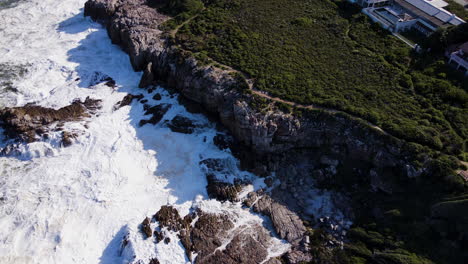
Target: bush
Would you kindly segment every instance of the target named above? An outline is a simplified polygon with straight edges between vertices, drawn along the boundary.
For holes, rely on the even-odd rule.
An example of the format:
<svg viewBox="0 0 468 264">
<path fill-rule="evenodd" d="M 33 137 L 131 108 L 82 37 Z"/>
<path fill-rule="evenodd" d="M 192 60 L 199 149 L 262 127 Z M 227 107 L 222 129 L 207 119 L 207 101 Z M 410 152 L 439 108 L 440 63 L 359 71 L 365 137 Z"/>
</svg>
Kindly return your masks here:
<svg viewBox="0 0 468 264">
<path fill-rule="evenodd" d="M 168 0 L 165 5 L 160 9 L 165 12 L 167 12 L 166 13 L 174 16 L 178 15 L 182 13 L 195 13 L 201 11 L 204 7 L 204 6 L 201 0 Z"/>
</svg>

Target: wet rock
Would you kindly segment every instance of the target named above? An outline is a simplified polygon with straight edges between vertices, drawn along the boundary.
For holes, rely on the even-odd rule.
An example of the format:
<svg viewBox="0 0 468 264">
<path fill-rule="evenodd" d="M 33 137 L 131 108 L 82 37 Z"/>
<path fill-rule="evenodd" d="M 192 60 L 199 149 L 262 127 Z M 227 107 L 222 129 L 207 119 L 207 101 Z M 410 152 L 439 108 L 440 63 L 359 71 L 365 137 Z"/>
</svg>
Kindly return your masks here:
<svg viewBox="0 0 468 264">
<path fill-rule="evenodd" d="M 145 88 L 155 83 L 155 77 L 152 71 L 152 62 L 149 62 L 145 68 L 141 79 L 139 85 L 140 88 Z"/>
<path fill-rule="evenodd" d="M 302 221 L 297 214 L 290 210 L 285 206 L 275 201 L 267 194 L 261 192 L 257 193 L 252 191 L 244 202 L 247 206 L 252 208 L 256 212 L 260 213 L 269 217 L 271 220 L 276 231 L 280 238 L 287 240 L 292 246 L 291 252 L 290 250 L 287 257 L 290 263 L 296 263 L 307 262 L 311 260 L 311 255 L 304 246 L 304 243 L 307 236 L 306 229 Z"/>
<path fill-rule="evenodd" d="M 147 216 L 147 218 L 145 218 L 141 225 L 141 229 L 144 234 L 145 234 L 146 238 L 152 237 L 152 230 L 150 226 L 150 220 Z"/>
<path fill-rule="evenodd" d="M 191 134 L 193 133 L 196 126 L 193 122 L 193 121 L 188 118 L 181 116 L 178 115 L 172 119 L 167 125 L 171 130 L 171 131 L 181 133 L 187 134 Z"/>
<path fill-rule="evenodd" d="M 169 244 L 171 241 L 172 240 L 168 237 L 167 236 L 164 240 L 165 245 L 166 244 Z"/>
<path fill-rule="evenodd" d="M 161 94 L 157 93 L 153 96 L 153 99 L 158 101 L 162 99 L 162 98 Z"/>
<path fill-rule="evenodd" d="M 178 102 L 185 107 L 186 110 L 190 113 L 201 114 L 205 114 L 209 119 L 210 117 L 210 116 L 208 112 L 199 104 L 190 99 L 183 96 L 178 96 Z"/>
<path fill-rule="evenodd" d="M 113 79 L 109 77 L 109 78 L 110 79 L 106 80 L 105 85 L 111 88 L 115 88 L 116 87 L 116 83 L 114 79 L 113 81 Z"/>
<path fill-rule="evenodd" d="M 145 115 L 152 115 L 152 117 L 150 119 L 146 120 L 141 120 L 139 123 L 140 126 L 142 126 L 149 123 L 154 125 L 160 122 L 163 117 L 168 110 L 170 109 L 171 105 L 167 104 L 161 104 L 148 108 L 150 109 L 146 110 Z"/>
<path fill-rule="evenodd" d="M 39 135 L 44 134 L 52 123 L 78 121 L 88 116 L 100 107 L 100 100 L 96 100 L 88 98 L 83 102 L 76 100 L 70 105 L 59 109 L 46 108 L 41 106 L 31 105 L 29 104 L 22 107 L 5 108 L 0 111 L 0 125 L 4 130 L 4 134 L 9 138 L 23 140 L 27 142 L 32 142 L 37 140 Z"/>
<path fill-rule="evenodd" d="M 211 158 L 209 159 L 201 160 L 199 164 L 206 168 L 207 171 L 210 172 L 222 172 L 226 170 L 226 166 L 227 166 L 224 159 L 217 159 Z"/>
<path fill-rule="evenodd" d="M 164 240 L 164 235 L 161 231 L 155 230 L 154 232 L 154 236 L 156 239 L 155 243 L 156 242 L 157 243 Z"/>
<path fill-rule="evenodd" d="M 152 258 L 149 263 L 150 264 L 160 264 L 159 260 L 156 258 Z"/>
<path fill-rule="evenodd" d="M 198 219 L 193 228 L 191 235 L 193 246 L 193 250 L 197 255 L 197 263 L 260 263 L 267 258 L 268 254 L 267 248 L 270 237 L 267 231 L 263 227 L 258 225 L 246 226 L 241 226 L 237 228 L 227 215 L 216 215 L 199 212 Z M 217 250 L 230 235 L 232 238 L 226 246 L 224 250 Z"/>
<path fill-rule="evenodd" d="M 174 207 L 170 206 L 162 206 L 160 210 L 153 216 L 155 220 L 159 222 L 161 226 L 167 227 L 169 231 L 170 230 L 176 232 L 182 229 L 184 226 L 183 220 L 181 218 L 178 212 Z"/>
<path fill-rule="evenodd" d="M 223 134 L 219 133 L 218 132 L 214 138 L 213 137 L 213 142 L 219 149 L 224 150 L 233 147 L 234 141 L 234 139 L 230 136 Z"/>
<path fill-rule="evenodd" d="M 121 100 L 123 101 L 118 102 L 116 106 L 115 105 L 114 110 L 116 110 L 122 107 L 130 105 L 134 99 L 138 100 L 138 101 L 142 99 L 144 97 L 143 94 L 134 95 L 132 94 L 128 94 Z"/>
<path fill-rule="evenodd" d="M 67 131 L 63 131 L 62 134 L 62 144 L 64 147 L 68 147 L 68 146 L 72 145 L 73 141 L 77 136 L 76 134 L 71 133 Z"/>
<path fill-rule="evenodd" d="M 194 252 L 197 256 L 196 261 L 197 264 L 220 263 L 234 264 L 240 263 L 255 264 L 260 263 L 268 258 L 268 248 L 271 238 L 269 231 L 262 226 L 257 224 L 247 226 L 245 225 L 236 226 L 230 216 L 225 214 L 218 214 L 206 213 L 197 209 L 183 219 L 190 219 L 190 221 L 182 220 L 174 208 L 166 207 L 162 207 L 163 212 L 158 212 L 158 215 L 165 215 L 166 217 L 159 217 L 161 227 L 174 230 L 174 222 L 186 222 L 186 225 L 175 225 L 179 232 L 178 236 L 185 249 L 188 258 L 193 261 L 192 257 Z M 266 263 L 277 264 L 277 261 L 272 260 Z M 224 250 L 218 250 L 226 242 Z M 195 220 L 194 224 L 189 223 Z M 164 225 L 168 222 L 169 226 Z"/>
<path fill-rule="evenodd" d="M 281 238 L 285 239 L 294 245 L 295 244 L 299 244 L 301 240 L 305 237 L 306 229 L 301 220 L 295 213 L 291 211 L 285 206 L 278 203 L 272 199 L 269 195 L 264 193 L 258 194 L 253 192 L 249 194 L 248 198 L 245 202 L 246 205 L 250 207 L 256 212 L 261 213 L 270 217 L 276 230 Z"/>
<path fill-rule="evenodd" d="M 144 99 L 140 101 L 140 103 L 145 104 L 149 101 L 146 99 Z"/>
<path fill-rule="evenodd" d="M 101 72 L 94 72 L 90 79 L 88 86 L 89 87 L 91 87 L 101 83 L 105 83 L 106 86 L 111 87 L 115 87 L 116 83 L 111 77 Z"/>
<path fill-rule="evenodd" d="M 238 201 L 237 197 L 239 192 L 242 191 L 242 185 L 240 184 L 233 184 L 222 182 L 218 180 L 217 180 L 215 176 L 211 174 L 208 174 L 207 177 L 208 184 L 206 188 L 207 188 L 207 191 L 210 198 L 219 200 L 220 201 Z"/>
</svg>

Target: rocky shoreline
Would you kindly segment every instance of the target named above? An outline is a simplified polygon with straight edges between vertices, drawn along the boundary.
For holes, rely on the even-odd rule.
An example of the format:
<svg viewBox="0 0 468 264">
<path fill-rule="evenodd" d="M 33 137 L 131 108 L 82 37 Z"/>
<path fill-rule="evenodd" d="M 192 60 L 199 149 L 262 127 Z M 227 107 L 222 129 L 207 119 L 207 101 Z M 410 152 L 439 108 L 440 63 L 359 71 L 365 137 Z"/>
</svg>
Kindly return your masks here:
<svg viewBox="0 0 468 264">
<path fill-rule="evenodd" d="M 22 107 L 8 107 L 0 110 L 0 125 L 6 138 L 10 140 L 30 143 L 39 140 L 48 138 L 50 133 L 56 131 L 62 131 L 61 136 L 61 145 L 66 147 L 72 144 L 73 138 L 77 136 L 73 132 L 64 130 L 63 127 L 66 122 L 80 121 L 95 114 L 100 107 L 100 100 L 92 99 L 88 97 L 84 101 L 76 100 L 70 105 L 57 109 L 48 108 L 32 104 L 28 104 Z M 1 150 L 2 155 L 7 155 L 15 148 L 11 145 Z"/>
<path fill-rule="evenodd" d="M 241 144 L 242 148 L 237 147 L 235 152 L 240 159 L 244 168 L 262 176 L 275 175 L 269 179 L 270 193 L 252 193 L 242 202 L 254 211 L 270 218 L 279 237 L 288 241 L 293 248 L 282 258 L 289 263 L 299 263 L 313 259 L 308 247 L 309 236 L 304 221 L 312 226 L 320 224 L 318 211 L 330 217 L 328 225 L 339 243 L 345 223 L 334 222 L 332 214 L 342 214 L 341 218 L 353 219 L 353 213 L 345 197 L 336 194 L 332 199 L 339 212 L 326 212 L 314 207 L 315 186 L 335 185 L 337 175 L 348 175 L 355 178 L 354 183 L 361 182 L 373 192 L 391 194 L 398 191 L 399 186 L 393 182 L 394 175 L 404 178 L 417 178 L 424 172 L 428 159 L 417 169 L 413 164 L 413 155 L 407 148 L 406 143 L 369 126 L 363 122 L 343 114 L 312 110 L 297 115 L 285 112 L 270 102 L 268 108 L 260 110 L 253 106 L 258 99 L 253 95 L 242 91 L 238 78 L 231 72 L 212 66 L 200 65 L 195 58 L 171 43 L 170 39 L 158 27 L 170 18 L 149 6 L 146 0 L 90 0 L 86 2 L 84 14 L 105 25 L 112 41 L 128 53 L 133 67 L 137 71 L 145 71 L 139 85 L 143 88 L 162 82 L 168 87 L 175 89 L 184 97 L 199 104 L 206 110 L 217 117 L 234 137 L 235 144 Z M 201 248 L 194 241 L 198 229 L 178 227 L 176 231 L 183 233 L 181 240 L 186 248 L 189 259 L 192 252 L 198 254 L 197 263 L 217 263 L 221 259 L 227 263 L 256 263 L 260 262 L 236 262 L 232 260 L 247 253 L 240 249 L 228 256 L 209 255 L 205 258 L 206 250 L 215 250 L 209 247 Z M 235 200 L 242 187 L 217 182 L 207 174 L 209 181 L 208 189 L 210 196 L 220 200 Z M 220 216 L 211 216 L 198 212 L 200 218 L 206 217 L 207 223 L 218 221 L 228 229 L 233 228 Z M 155 121 L 147 120 L 142 124 L 158 122 L 158 113 L 165 110 L 163 105 L 154 110 Z M 219 145 L 230 147 L 229 140 L 219 139 Z M 173 215 L 171 222 L 184 223 L 179 217 Z M 198 238 L 198 241 L 212 238 Z M 362 186 L 349 186 L 354 189 Z M 223 230 L 210 230 L 216 233 Z M 180 124 L 184 120 L 175 120 Z"/>
</svg>

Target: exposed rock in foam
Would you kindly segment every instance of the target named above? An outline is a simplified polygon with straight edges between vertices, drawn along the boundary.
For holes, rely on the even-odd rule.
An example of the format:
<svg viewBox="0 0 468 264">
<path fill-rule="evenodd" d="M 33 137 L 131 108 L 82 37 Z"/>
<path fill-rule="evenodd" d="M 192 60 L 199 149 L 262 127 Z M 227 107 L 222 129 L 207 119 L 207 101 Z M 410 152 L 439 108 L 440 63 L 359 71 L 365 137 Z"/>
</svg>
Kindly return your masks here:
<svg viewBox="0 0 468 264">
<path fill-rule="evenodd" d="M 71 105 L 63 107 L 59 109 L 54 109 L 30 104 L 20 107 L 5 108 L 0 111 L 0 126 L 4 129 L 4 133 L 7 138 L 19 140 L 27 142 L 33 142 L 38 140 L 43 136 L 47 137 L 47 133 L 50 129 L 50 125 L 54 124 L 81 120 L 95 113 L 100 107 L 100 100 L 92 99 L 88 97 L 85 101 L 76 100 Z M 62 134 L 64 147 L 70 145 L 75 135 L 72 133 L 64 131 Z"/>
</svg>

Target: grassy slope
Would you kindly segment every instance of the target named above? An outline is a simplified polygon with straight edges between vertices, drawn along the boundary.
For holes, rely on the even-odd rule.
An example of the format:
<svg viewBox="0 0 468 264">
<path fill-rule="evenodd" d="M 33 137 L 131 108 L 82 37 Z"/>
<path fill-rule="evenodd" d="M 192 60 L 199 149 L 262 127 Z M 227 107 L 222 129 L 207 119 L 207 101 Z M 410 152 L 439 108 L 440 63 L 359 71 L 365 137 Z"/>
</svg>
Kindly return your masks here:
<svg viewBox="0 0 468 264">
<path fill-rule="evenodd" d="M 464 159 L 464 144 L 468 135 L 468 121 L 463 117 L 468 115 L 468 84 L 455 72 L 447 68 L 443 60 L 415 58 L 407 46 L 372 23 L 354 7 L 343 1 L 265 0 L 261 1 L 245 0 L 217 0 L 206 3 L 207 9 L 180 30 L 176 37 L 177 42 L 200 57 L 210 57 L 216 61 L 233 67 L 245 73 L 255 80 L 255 87 L 287 100 L 308 104 L 312 103 L 335 108 L 359 116 L 380 126 L 395 136 L 419 143 L 444 152 L 458 155 Z"/>
</svg>

